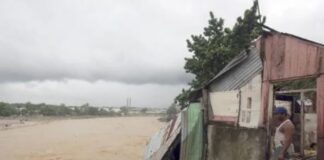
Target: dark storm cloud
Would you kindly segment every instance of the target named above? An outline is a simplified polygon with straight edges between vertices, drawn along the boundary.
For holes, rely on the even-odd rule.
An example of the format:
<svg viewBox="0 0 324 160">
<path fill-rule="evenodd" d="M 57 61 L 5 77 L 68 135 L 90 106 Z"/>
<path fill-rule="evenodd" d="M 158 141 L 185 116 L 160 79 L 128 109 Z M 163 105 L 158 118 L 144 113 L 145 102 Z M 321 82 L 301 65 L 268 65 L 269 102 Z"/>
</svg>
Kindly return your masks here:
<svg viewBox="0 0 324 160">
<path fill-rule="evenodd" d="M 244 11 L 252 5 L 252 0 L 229 0 L 225 1 L 203 0 L 101 0 L 0 0 L 0 100 L 16 102 L 22 102 L 26 101 L 77 104 L 88 102 L 99 105 L 109 104 L 120 105 L 124 104 L 125 97 L 134 97 L 134 105 L 167 106 L 181 90 L 191 80 L 191 76 L 184 73 L 184 58 L 192 55 L 187 51 L 185 41 L 192 34 L 199 34 L 207 24 L 209 11 L 213 11 L 216 17 L 224 17 L 226 26 L 231 26 Z M 271 26 L 278 30 L 291 33 L 324 43 L 324 31 L 324 20 L 322 14 L 323 2 L 319 0 L 259 0 L 262 14 L 267 16 L 267 25 Z"/>
<path fill-rule="evenodd" d="M 73 1 L 3 1 L 1 7 L 0 21 L 2 21 L 0 39 L 0 78 L 0 82 L 44 80 L 80 79 L 90 81 L 103 80 L 139 84 L 150 83 L 173 84 L 184 84 L 190 81 L 190 76 L 184 73 L 183 66 L 183 57 L 186 52 L 185 45 L 185 38 L 176 34 L 178 28 L 173 29 L 170 24 L 164 23 L 166 17 L 155 19 L 158 14 L 144 5 L 138 5 L 130 1 L 116 3 L 116 1 L 91 1 L 85 2 Z M 148 14 L 152 11 L 153 15 Z M 176 45 L 183 47 L 174 47 Z"/>
<path fill-rule="evenodd" d="M 115 1 L 111 0 L 103 1 L 43 1 L 37 0 L 23 1 L 0 1 L 0 53 L 0 82 L 42 80 L 80 79 L 90 81 L 103 80 L 139 84 L 151 83 L 168 84 L 187 84 L 192 77 L 185 73 L 183 68 L 185 56 L 190 56 L 186 48 L 185 40 L 192 34 L 201 32 L 202 28 L 207 22 L 208 12 L 214 8 L 209 4 L 220 5 L 230 5 L 230 3 L 207 1 L 201 5 L 199 1 L 187 1 L 183 0 L 177 1 L 148 1 L 140 0 L 136 1 L 128 0 Z M 215 10 L 221 15 L 226 12 Z M 240 2 L 237 4 L 251 5 Z M 240 12 L 242 8 L 235 11 Z"/>
<path fill-rule="evenodd" d="M 189 82 L 191 78 L 189 74 L 185 74 L 181 66 L 175 67 L 178 64 L 171 64 L 177 62 L 170 62 L 170 64 L 158 64 L 159 59 L 152 58 L 147 61 L 143 59 L 134 57 L 124 57 L 122 58 L 105 56 L 97 58 L 91 55 L 87 56 L 83 59 L 73 58 L 64 59 L 65 56 L 48 55 L 44 56 L 40 55 L 29 57 L 31 55 L 20 55 L 18 51 L 0 46 L 0 48 L 5 54 L 0 55 L 1 60 L 0 67 L 0 82 L 19 82 L 39 80 L 53 80 L 76 79 L 80 79 L 90 81 L 104 80 L 107 81 L 114 81 L 133 84 L 158 83 L 159 84 L 183 84 Z"/>
</svg>

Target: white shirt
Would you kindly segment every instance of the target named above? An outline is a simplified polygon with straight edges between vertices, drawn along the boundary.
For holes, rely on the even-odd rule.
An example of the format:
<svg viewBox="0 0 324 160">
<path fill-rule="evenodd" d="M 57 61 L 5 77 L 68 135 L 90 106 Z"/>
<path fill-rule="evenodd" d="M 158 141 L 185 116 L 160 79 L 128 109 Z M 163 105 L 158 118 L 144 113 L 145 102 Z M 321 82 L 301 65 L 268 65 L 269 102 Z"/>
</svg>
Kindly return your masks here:
<svg viewBox="0 0 324 160">
<path fill-rule="evenodd" d="M 275 135 L 274 138 L 274 143 L 276 148 L 278 147 L 282 147 L 285 140 L 285 136 L 280 130 L 283 125 L 287 123 L 293 123 L 288 119 L 286 120 L 279 125 L 276 129 Z M 294 153 L 294 151 L 293 144 L 291 144 L 287 150 L 288 153 Z"/>
</svg>

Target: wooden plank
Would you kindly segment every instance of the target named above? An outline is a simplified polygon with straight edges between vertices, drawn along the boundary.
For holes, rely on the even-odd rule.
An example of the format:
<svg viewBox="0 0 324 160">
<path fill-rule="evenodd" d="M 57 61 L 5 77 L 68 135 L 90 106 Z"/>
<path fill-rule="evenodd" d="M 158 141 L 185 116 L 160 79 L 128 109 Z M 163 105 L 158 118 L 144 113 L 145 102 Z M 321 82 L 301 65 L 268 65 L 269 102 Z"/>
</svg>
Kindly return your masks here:
<svg viewBox="0 0 324 160">
<path fill-rule="evenodd" d="M 216 115 L 213 117 L 213 121 L 218 122 L 232 122 L 236 123 L 237 121 L 237 117 L 235 116 L 224 116 Z"/>
<path fill-rule="evenodd" d="M 301 127 L 300 134 L 301 135 L 300 138 L 300 152 L 303 157 L 304 155 L 304 144 L 305 140 L 304 135 L 305 137 L 304 133 L 305 127 L 305 104 L 304 106 L 305 98 L 305 93 L 303 92 L 299 95 L 301 96 L 301 100 L 302 104 L 301 102 L 300 118 L 300 123 Z"/>
<path fill-rule="evenodd" d="M 324 160 L 324 151 L 323 153 L 324 145 L 324 138 L 320 138 L 319 140 L 318 138 L 318 144 L 317 159 L 320 160 Z"/>
<path fill-rule="evenodd" d="M 202 158 L 205 159 L 206 159 L 208 147 L 208 126 L 210 118 L 209 119 L 210 115 L 210 102 L 208 93 L 208 89 L 206 88 L 205 87 L 202 91 L 203 99 L 202 98 L 203 104 L 203 124 L 204 122 L 203 126 L 204 130 L 203 128 L 203 151 Z"/>
<path fill-rule="evenodd" d="M 261 107 L 260 114 L 259 127 L 266 127 L 266 125 L 268 121 L 268 108 L 269 96 L 269 92 L 270 82 L 268 81 L 266 81 L 262 83 L 261 92 L 262 97 L 261 98 Z"/>
<path fill-rule="evenodd" d="M 324 138 L 324 74 L 322 74 L 317 80 L 317 115 L 318 121 L 317 132 L 318 138 Z M 324 148 L 323 149 L 324 151 Z"/>
<path fill-rule="evenodd" d="M 203 114 L 204 114 L 203 118 L 204 126 L 208 125 L 209 115 L 209 101 L 208 90 L 206 89 L 204 89 L 202 90 L 203 94 L 202 92 L 203 97 L 202 101 L 203 107 L 203 112 L 204 110 Z"/>
<path fill-rule="evenodd" d="M 324 73 L 324 48 L 321 48 L 317 51 L 320 53 L 318 53 L 320 57 L 319 68 L 319 73 Z"/>
<path fill-rule="evenodd" d="M 318 159 L 320 160 L 324 160 L 324 122 L 324 74 L 323 74 L 318 77 L 317 80 L 317 117 L 317 133 L 318 149 L 317 147 Z"/>
<path fill-rule="evenodd" d="M 272 85 L 270 82 L 269 87 L 268 95 L 269 94 L 268 100 L 267 117 L 267 124 L 266 122 L 267 128 L 267 145 L 268 149 L 266 154 L 272 153 L 273 149 L 272 146 L 273 148 L 272 144 L 273 140 L 271 134 L 271 126 L 272 122 L 271 121 L 273 118 L 274 102 L 275 97 L 274 99 L 273 83 Z"/>
<path fill-rule="evenodd" d="M 303 89 L 293 90 L 289 90 L 277 91 L 275 92 L 279 94 L 288 93 L 296 93 L 305 92 L 316 91 L 315 87 L 314 89 Z"/>
</svg>

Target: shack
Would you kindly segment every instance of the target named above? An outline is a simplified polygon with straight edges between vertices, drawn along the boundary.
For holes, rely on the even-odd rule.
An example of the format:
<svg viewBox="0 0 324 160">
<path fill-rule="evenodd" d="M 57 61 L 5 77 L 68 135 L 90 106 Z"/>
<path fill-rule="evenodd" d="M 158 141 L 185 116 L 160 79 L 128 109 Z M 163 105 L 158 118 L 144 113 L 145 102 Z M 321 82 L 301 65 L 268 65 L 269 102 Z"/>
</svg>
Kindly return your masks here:
<svg viewBox="0 0 324 160">
<path fill-rule="evenodd" d="M 296 133 L 293 141 L 296 153 L 296 157 L 304 158 L 316 156 L 315 152 L 309 152 L 311 145 L 317 145 L 317 151 L 324 151 L 324 79 L 324 45 L 294 35 L 279 32 L 266 26 L 267 30 L 259 38 L 252 42 L 249 50 L 243 52 L 237 56 L 217 75 L 205 86 L 200 91 L 202 96 L 201 101 L 204 107 L 207 118 L 207 159 L 213 160 L 224 159 L 231 160 L 242 159 L 257 160 L 270 159 L 273 136 L 272 112 L 276 106 L 285 106 L 288 110 L 290 114 L 290 118 L 296 126 Z M 324 159 L 324 152 L 317 152 L 317 159 Z M 306 84 L 303 86 L 293 84 Z"/>
<path fill-rule="evenodd" d="M 272 113 L 276 106 L 283 106 L 287 108 L 289 112 L 290 118 L 296 126 L 296 131 L 293 142 L 297 157 L 305 159 L 315 157 L 320 160 L 324 160 L 324 45 L 291 34 L 279 32 L 269 27 L 264 26 L 264 33 L 252 42 L 249 49 L 241 52 L 230 62 L 217 75 L 201 88 L 192 92 L 190 98 L 191 104 L 182 113 L 182 117 L 188 116 L 187 110 L 196 110 L 195 114 L 191 114 L 197 116 L 201 115 L 202 120 L 194 120 L 192 126 L 202 126 L 200 127 L 192 127 L 188 130 L 188 123 L 192 118 L 182 118 L 180 126 L 181 130 L 178 134 L 182 138 L 177 142 L 180 151 L 177 159 L 187 160 L 191 152 L 187 151 L 195 151 L 195 154 L 202 155 L 190 159 L 203 160 L 266 160 L 271 159 L 271 153 L 273 146 L 273 128 Z M 309 152 L 315 145 L 317 151 Z M 195 109 L 199 108 L 200 113 Z"/>
</svg>

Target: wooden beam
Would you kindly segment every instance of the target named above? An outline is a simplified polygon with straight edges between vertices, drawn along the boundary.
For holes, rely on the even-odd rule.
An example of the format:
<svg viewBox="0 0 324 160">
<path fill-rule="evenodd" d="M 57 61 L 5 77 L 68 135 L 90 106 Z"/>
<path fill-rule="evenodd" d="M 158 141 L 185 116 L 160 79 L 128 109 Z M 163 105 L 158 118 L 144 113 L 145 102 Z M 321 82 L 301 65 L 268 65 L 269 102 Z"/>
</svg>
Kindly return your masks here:
<svg viewBox="0 0 324 160">
<path fill-rule="evenodd" d="M 272 152 L 273 149 L 271 143 L 272 145 L 273 140 L 271 134 L 271 125 L 273 118 L 274 101 L 273 83 L 272 85 L 270 82 L 269 86 L 268 95 L 268 100 L 267 104 L 268 102 L 267 115 L 267 124 L 266 122 L 267 130 L 267 147 L 268 149 L 266 155 L 268 155 L 268 158 L 269 156 Z"/>
<path fill-rule="evenodd" d="M 314 89 L 305 89 L 291 90 L 287 90 L 277 91 L 274 93 L 278 94 L 293 93 L 299 93 L 312 92 L 312 91 L 316 92 L 316 91 L 315 87 Z"/>
<path fill-rule="evenodd" d="M 208 90 L 207 88 L 203 88 L 202 91 L 202 96 L 203 112 L 203 127 L 204 125 L 203 134 L 203 159 L 207 159 L 208 149 L 208 131 L 209 117 L 209 105 L 210 105 L 209 101 L 209 97 Z"/>
<path fill-rule="evenodd" d="M 324 160 L 324 122 L 324 74 L 323 74 L 317 78 L 317 116 L 317 135 L 318 147 L 317 151 L 318 155 L 317 159 L 320 160 Z"/>
<path fill-rule="evenodd" d="M 265 81 L 262 83 L 261 100 L 261 110 L 259 122 L 259 127 L 263 127 L 266 128 L 267 121 L 268 117 L 268 110 L 269 94 L 269 89 L 270 85 L 269 81 Z"/>
<path fill-rule="evenodd" d="M 209 112 L 208 114 L 209 110 L 209 98 L 208 91 L 207 89 L 203 89 L 202 92 L 202 97 L 203 95 L 202 101 L 204 114 L 203 119 L 204 117 L 204 126 L 207 126 L 208 125 L 209 117 Z"/>
<path fill-rule="evenodd" d="M 319 76 L 320 75 L 316 73 L 316 74 L 309 75 L 297 76 L 285 78 L 273 79 L 269 78 L 269 81 L 274 84 L 280 83 L 283 82 L 298 80 L 305 79 L 310 79 L 315 78 Z"/>
<path fill-rule="evenodd" d="M 324 138 L 319 138 L 317 141 L 318 145 L 317 154 L 317 159 L 320 160 L 324 160 L 324 151 L 323 153 L 324 145 Z"/>
<path fill-rule="evenodd" d="M 301 92 L 300 97 L 301 95 L 301 101 L 300 116 L 300 124 L 301 128 L 300 133 L 301 134 L 300 139 L 300 152 L 302 156 L 303 158 L 305 154 L 304 153 L 304 144 L 305 140 L 304 136 L 305 128 L 305 107 L 304 103 L 305 99 L 305 95 L 304 92 Z"/>
<path fill-rule="evenodd" d="M 267 150 L 265 154 L 266 154 L 266 158 L 267 160 L 270 159 L 272 150 L 272 142 L 270 125 L 272 118 L 272 113 L 274 100 L 273 85 L 268 81 L 263 81 L 262 86 L 262 91 L 261 96 L 262 94 L 261 101 L 261 110 L 259 122 L 259 127 L 264 128 L 267 130 L 267 142 L 266 150 Z"/>
</svg>

